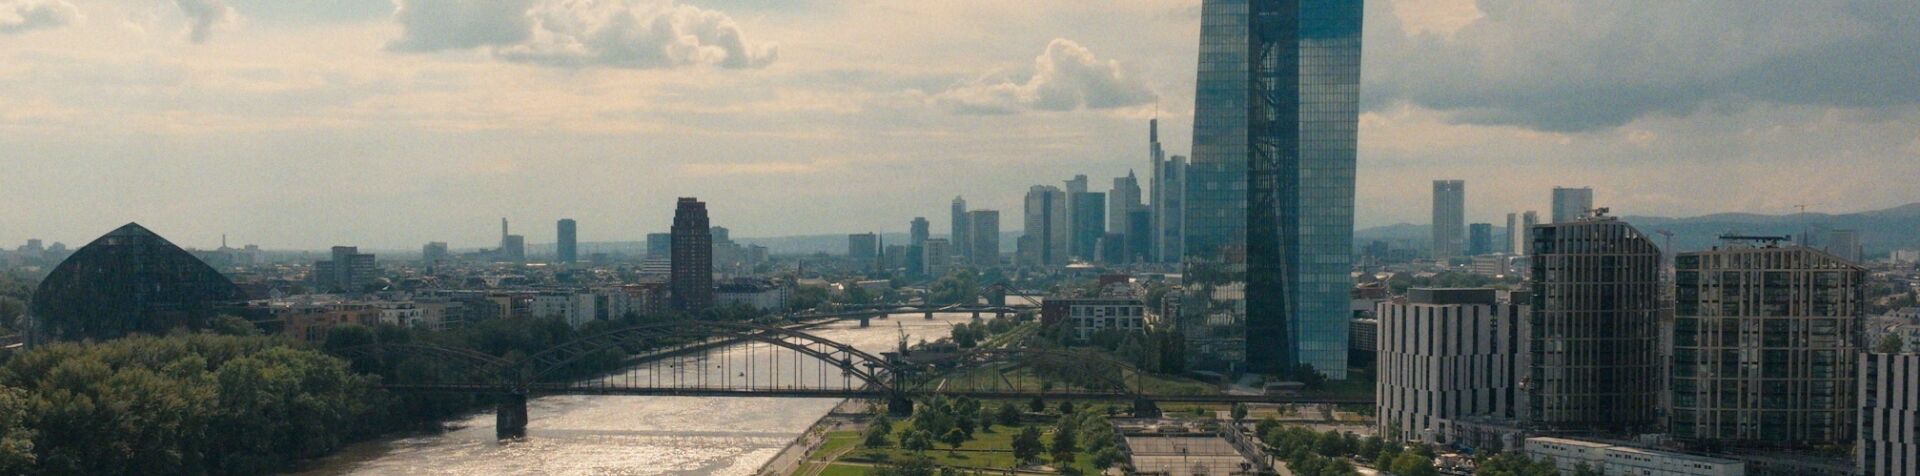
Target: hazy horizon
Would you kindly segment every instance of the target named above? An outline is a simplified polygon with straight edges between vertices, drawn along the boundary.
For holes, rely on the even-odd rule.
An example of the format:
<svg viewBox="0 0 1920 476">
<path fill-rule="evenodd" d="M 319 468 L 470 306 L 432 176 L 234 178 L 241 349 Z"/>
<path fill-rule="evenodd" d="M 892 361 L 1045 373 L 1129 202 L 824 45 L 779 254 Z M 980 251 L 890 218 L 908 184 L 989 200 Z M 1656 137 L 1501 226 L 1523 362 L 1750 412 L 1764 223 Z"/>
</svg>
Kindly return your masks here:
<svg viewBox="0 0 1920 476">
<path fill-rule="evenodd" d="M 1026 187 L 1086 174 L 1099 192 L 1130 170 L 1145 175 L 1147 119 L 1158 115 L 1169 154 L 1188 153 L 1200 0 L 1065 2 L 619 0 L 587 4 L 544 0 L 480 3 L 438 0 L 224 1 L 0 0 L 0 193 L 0 246 L 11 248 L 31 237 L 78 246 L 126 222 L 139 222 L 186 247 L 255 243 L 274 249 L 319 249 L 336 244 L 407 250 L 433 240 L 467 248 L 491 245 L 503 215 L 534 243 L 550 240 L 555 219 L 579 219 L 582 242 L 631 241 L 668 228 L 675 196 L 699 196 L 738 238 L 900 231 L 917 215 L 944 231 L 948 201 L 963 194 L 971 206 L 1017 214 Z M 1431 180 L 1465 179 L 1469 222 L 1502 222 L 1507 211 L 1546 210 L 1555 185 L 1595 187 L 1597 203 L 1629 215 L 1690 216 L 1719 213 L 1855 212 L 1920 202 L 1897 178 L 1920 176 L 1920 89 L 1905 83 L 1920 66 L 1919 11 L 1897 0 L 1772 3 L 1537 0 L 1376 0 L 1367 5 L 1356 217 L 1359 228 L 1427 221 Z M 635 25 L 664 25 L 677 35 L 659 36 Z"/>
</svg>

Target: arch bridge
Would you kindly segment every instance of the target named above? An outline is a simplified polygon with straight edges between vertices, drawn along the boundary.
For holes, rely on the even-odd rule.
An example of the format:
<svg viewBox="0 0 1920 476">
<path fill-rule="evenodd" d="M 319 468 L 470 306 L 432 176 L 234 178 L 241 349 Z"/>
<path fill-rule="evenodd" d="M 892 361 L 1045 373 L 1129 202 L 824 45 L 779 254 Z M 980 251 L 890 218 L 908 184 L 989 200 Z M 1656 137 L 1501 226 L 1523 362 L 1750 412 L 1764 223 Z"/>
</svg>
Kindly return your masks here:
<svg viewBox="0 0 1920 476">
<path fill-rule="evenodd" d="M 578 338 L 532 354 L 501 357 L 477 351 L 417 342 L 382 343 L 335 350 L 360 370 L 390 376 L 380 386 L 394 391 L 467 393 L 499 396 L 495 427 L 501 439 L 524 436 L 528 420 L 526 402 L 531 395 L 605 395 L 864 399 L 887 402 L 890 413 L 910 414 L 914 399 L 939 395 L 985 399 L 1065 399 L 1131 402 L 1136 414 L 1157 414 L 1155 402 L 1372 403 L 1362 401 L 1155 391 L 1147 374 L 1106 354 L 1050 349 L 993 348 L 930 350 L 876 354 L 796 328 L 732 322 L 676 321 L 638 325 Z"/>
</svg>

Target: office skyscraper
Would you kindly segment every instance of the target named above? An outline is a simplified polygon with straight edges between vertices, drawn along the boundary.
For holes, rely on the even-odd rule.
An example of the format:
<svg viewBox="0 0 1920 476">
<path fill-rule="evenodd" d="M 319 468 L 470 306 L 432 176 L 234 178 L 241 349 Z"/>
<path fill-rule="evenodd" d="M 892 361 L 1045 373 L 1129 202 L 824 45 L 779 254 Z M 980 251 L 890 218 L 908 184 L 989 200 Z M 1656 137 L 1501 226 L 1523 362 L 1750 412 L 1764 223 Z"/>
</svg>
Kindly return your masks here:
<svg viewBox="0 0 1920 476">
<path fill-rule="evenodd" d="M 706 204 L 693 197 L 683 197 L 678 201 L 671 231 L 671 257 L 669 281 L 670 302 L 674 310 L 682 312 L 701 312 L 714 306 L 713 263 L 713 238 Z"/>
<path fill-rule="evenodd" d="M 1141 192 L 1141 188 L 1134 173 L 1130 170 L 1126 177 L 1119 177 L 1114 179 L 1112 189 L 1108 192 L 1106 210 L 1108 214 L 1106 229 L 1112 232 L 1127 233 L 1128 227 L 1128 214 L 1132 211 L 1143 207 Z"/>
<path fill-rule="evenodd" d="M 1152 260 L 1153 255 L 1152 250 L 1153 244 L 1152 211 L 1146 208 L 1138 208 L 1128 213 L 1128 222 L 1126 236 L 1128 252 L 1128 261 L 1133 262 L 1147 262 Z"/>
<path fill-rule="evenodd" d="M 1070 195 L 1069 207 L 1072 211 L 1070 228 L 1074 231 L 1070 243 L 1071 255 L 1088 262 L 1097 261 L 1099 257 L 1097 246 L 1106 231 L 1105 210 L 1106 198 L 1104 193 L 1090 192 L 1084 192 Z"/>
<path fill-rule="evenodd" d="M 1563 223 L 1575 221 L 1587 215 L 1593 207 L 1593 189 L 1585 187 L 1578 188 L 1560 187 L 1554 187 L 1552 197 L 1552 223 Z"/>
<path fill-rule="evenodd" d="M 968 244 L 974 248 L 970 251 L 971 261 L 976 268 L 990 268 L 999 266 L 1000 244 L 1000 216 L 998 211 L 992 210 L 972 210 L 967 212 L 968 233 L 970 240 Z"/>
<path fill-rule="evenodd" d="M 672 237 L 671 233 L 649 233 L 646 238 L 647 250 L 647 258 L 669 258 L 671 255 L 672 245 Z"/>
<path fill-rule="evenodd" d="M 915 246 L 921 245 L 930 238 L 930 222 L 924 217 L 916 217 L 910 223 L 910 237 L 909 246 Z"/>
<path fill-rule="evenodd" d="M 953 251 L 953 255 L 958 257 L 960 261 L 967 261 L 971 254 L 972 248 L 970 238 L 970 226 L 968 222 L 969 214 L 966 203 L 963 197 L 956 196 L 951 205 L 951 229 L 949 237 Z"/>
<path fill-rule="evenodd" d="M 850 259 L 871 261 L 879 257 L 880 243 L 878 235 L 873 233 L 848 234 L 848 255 Z"/>
<path fill-rule="evenodd" d="M 1037 266 L 1065 265 L 1071 252 L 1070 221 L 1068 215 L 1067 194 L 1056 187 L 1037 185 L 1030 188 L 1024 203 L 1023 234 L 1017 246 L 1022 264 Z"/>
<path fill-rule="evenodd" d="M 430 242 L 422 247 L 422 262 L 428 264 L 443 263 L 451 259 L 451 254 L 449 246 L 446 242 Z"/>
<path fill-rule="evenodd" d="M 1658 324 L 1660 309 L 1661 252 L 1652 241 L 1629 224 L 1607 217 L 1537 226 L 1534 230 L 1534 254 L 1531 260 L 1532 292 L 1530 368 L 1525 381 L 1529 391 L 1529 423 L 1540 429 L 1575 432 L 1623 432 L 1652 427 L 1659 398 Z"/>
<path fill-rule="evenodd" d="M 1493 225 L 1486 223 L 1476 223 L 1468 226 L 1467 255 L 1472 256 L 1479 256 L 1493 253 Z"/>
<path fill-rule="evenodd" d="M 1303 363 L 1333 379 L 1345 379 L 1350 305 L 1355 160 L 1363 1 L 1357 0 L 1307 0 L 1291 1 L 1203 0 L 1192 161 L 1187 179 L 1185 245 L 1186 288 L 1179 325 L 1190 339 L 1188 350 L 1203 365 L 1218 363 L 1264 372 L 1288 371 Z"/>
<path fill-rule="evenodd" d="M 1461 256 L 1466 232 L 1465 223 L 1465 186 L 1462 180 L 1437 180 L 1433 182 L 1431 232 L 1432 230 L 1431 257 L 1438 261 L 1442 261 Z"/>
<path fill-rule="evenodd" d="M 577 234 L 577 222 L 572 219 L 563 219 L 558 221 L 557 226 L 556 257 L 559 263 L 573 263 L 578 261 Z"/>
<path fill-rule="evenodd" d="M 1708 251 L 1680 254 L 1675 257 L 1675 311 L 1668 433 L 1677 439 L 1716 446 L 1805 447 L 1848 444 L 1854 440 L 1857 409 L 1855 379 L 1860 323 L 1864 306 L 1866 270 L 1836 256 L 1806 248 L 1732 245 Z"/>
</svg>

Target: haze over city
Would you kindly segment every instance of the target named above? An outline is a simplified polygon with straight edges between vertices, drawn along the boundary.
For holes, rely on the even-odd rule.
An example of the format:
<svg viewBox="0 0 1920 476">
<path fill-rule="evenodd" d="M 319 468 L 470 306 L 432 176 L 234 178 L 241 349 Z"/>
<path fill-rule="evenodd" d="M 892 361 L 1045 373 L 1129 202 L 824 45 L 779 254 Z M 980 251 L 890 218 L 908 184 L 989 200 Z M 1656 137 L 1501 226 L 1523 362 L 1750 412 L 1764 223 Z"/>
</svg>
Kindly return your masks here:
<svg viewBox="0 0 1920 476">
<path fill-rule="evenodd" d="M 1920 476 L 1920 135 L 1920 3 L 1913 0 L 1698 1 L 1486 0 L 0 0 L 0 474 L 830 476 Z"/>
<path fill-rule="evenodd" d="M 188 246 L 216 247 L 221 236 L 278 249 L 316 249 L 344 241 L 397 250 L 436 240 L 463 246 L 488 246 L 498 216 L 529 224 L 577 217 L 592 241 L 637 240 L 668 225 L 664 204 L 680 195 L 713 201 L 715 219 L 743 237 L 889 230 L 962 194 L 981 207 L 1015 209 L 1030 177 L 1145 175 L 1145 120 L 1158 115 L 1169 153 L 1188 153 L 1199 6 L 1198 0 L 1128 0 L 1104 2 L 541 1 L 347 0 L 325 2 L 32 0 L 0 3 L 0 229 L 0 243 L 36 238 L 78 244 L 121 223 L 138 220 Z M 1885 208 L 1920 200 L 1905 187 L 1869 186 L 1875 179 L 1920 176 L 1920 92 L 1909 79 L 1920 64 L 1915 10 L 1903 1 L 1648 2 L 1393 0 L 1367 2 L 1356 225 L 1424 223 L 1426 182 L 1435 177 L 1472 178 L 1470 221 L 1496 221 L 1508 211 L 1543 208 L 1550 185 L 1594 186 L 1602 202 L 1625 214 L 1680 216 L 1725 212 L 1793 213 L 1798 203 L 1831 214 Z M 665 25 L 678 34 L 670 38 L 638 25 Z"/>
</svg>

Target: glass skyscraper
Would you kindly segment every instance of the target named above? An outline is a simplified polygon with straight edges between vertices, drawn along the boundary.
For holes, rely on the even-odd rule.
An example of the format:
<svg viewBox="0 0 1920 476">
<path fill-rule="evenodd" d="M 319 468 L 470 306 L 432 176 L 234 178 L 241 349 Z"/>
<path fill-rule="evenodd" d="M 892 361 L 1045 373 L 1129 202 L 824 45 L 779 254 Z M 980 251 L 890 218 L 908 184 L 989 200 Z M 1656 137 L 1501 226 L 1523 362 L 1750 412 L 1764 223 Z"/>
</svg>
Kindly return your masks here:
<svg viewBox="0 0 1920 476">
<path fill-rule="evenodd" d="M 1349 300 L 1363 1 L 1359 0 L 1207 0 L 1203 2 L 1192 156 L 1186 192 L 1185 296 L 1180 321 L 1197 365 L 1242 368 L 1257 372 L 1281 372 L 1304 363 L 1333 379 L 1345 379 Z"/>
</svg>

